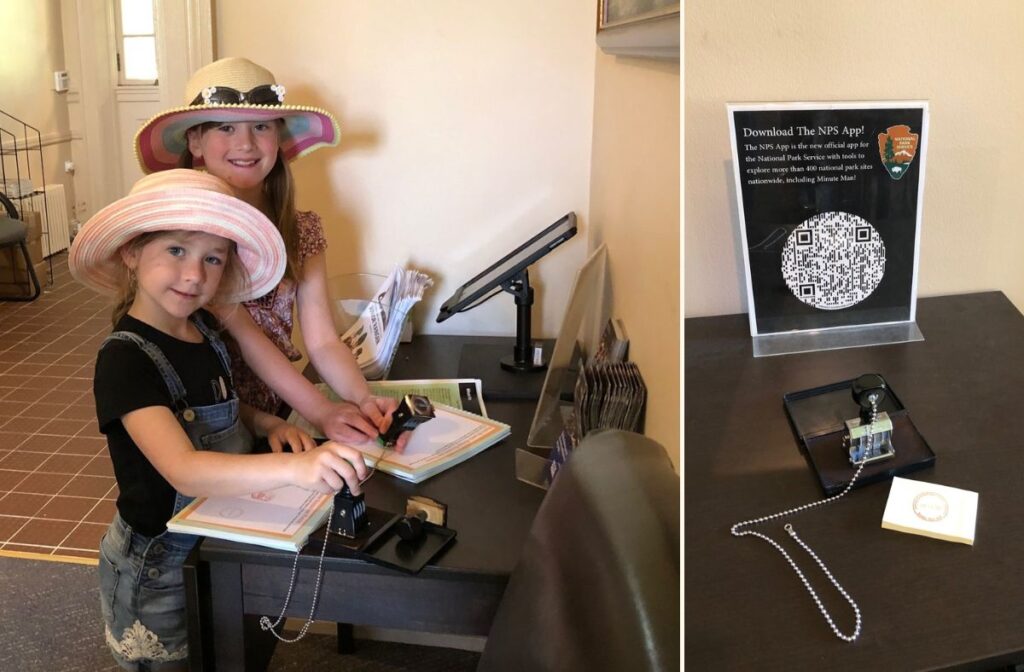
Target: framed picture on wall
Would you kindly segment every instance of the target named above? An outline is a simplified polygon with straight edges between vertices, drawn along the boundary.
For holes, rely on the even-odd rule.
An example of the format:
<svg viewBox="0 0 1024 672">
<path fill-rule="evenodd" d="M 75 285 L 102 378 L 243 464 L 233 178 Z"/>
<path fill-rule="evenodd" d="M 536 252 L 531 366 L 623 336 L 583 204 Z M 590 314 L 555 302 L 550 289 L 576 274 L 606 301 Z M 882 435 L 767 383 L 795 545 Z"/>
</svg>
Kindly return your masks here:
<svg viewBox="0 0 1024 672">
<path fill-rule="evenodd" d="M 597 44 L 607 53 L 617 55 L 678 60 L 680 39 L 680 2 L 671 0 L 598 0 Z"/>
<path fill-rule="evenodd" d="M 728 105 L 736 194 L 747 284 L 747 303 L 755 356 L 923 340 L 915 321 L 920 232 L 928 130 L 928 104 L 924 101 L 886 101 L 882 102 L 757 103 Z"/>
</svg>

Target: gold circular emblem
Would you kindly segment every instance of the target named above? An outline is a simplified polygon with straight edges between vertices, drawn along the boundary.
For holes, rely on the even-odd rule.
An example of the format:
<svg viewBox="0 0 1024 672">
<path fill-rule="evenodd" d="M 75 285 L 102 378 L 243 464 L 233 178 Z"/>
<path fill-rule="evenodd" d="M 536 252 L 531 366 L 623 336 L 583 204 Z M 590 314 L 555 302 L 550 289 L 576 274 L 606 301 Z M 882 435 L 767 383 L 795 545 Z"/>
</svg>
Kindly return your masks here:
<svg viewBox="0 0 1024 672">
<path fill-rule="evenodd" d="M 940 494 L 935 492 L 927 491 L 919 494 L 913 499 L 912 508 L 915 515 L 922 520 L 930 522 L 936 522 L 942 520 L 948 515 L 949 510 L 948 501 Z"/>
</svg>

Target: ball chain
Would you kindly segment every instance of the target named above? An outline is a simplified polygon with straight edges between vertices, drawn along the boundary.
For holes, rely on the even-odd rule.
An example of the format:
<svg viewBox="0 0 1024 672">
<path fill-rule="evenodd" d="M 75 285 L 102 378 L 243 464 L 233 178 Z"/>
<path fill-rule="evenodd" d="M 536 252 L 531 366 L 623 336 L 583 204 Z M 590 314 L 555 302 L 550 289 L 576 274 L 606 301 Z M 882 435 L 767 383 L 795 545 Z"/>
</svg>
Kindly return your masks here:
<svg viewBox="0 0 1024 672">
<path fill-rule="evenodd" d="M 791 556 L 779 543 L 766 535 L 752 530 L 741 530 L 741 528 L 762 523 L 781 518 L 836 501 L 846 495 L 852 488 L 864 467 L 864 462 L 857 467 L 853 477 L 841 493 L 831 497 L 806 504 L 773 514 L 737 523 L 731 527 L 730 531 L 733 536 L 740 537 L 748 535 L 758 537 L 773 546 L 787 561 L 798 576 L 836 636 L 843 641 L 854 642 L 861 634 L 862 616 L 858 605 L 828 569 L 823 562 L 798 535 L 791 524 L 787 524 L 783 527 L 795 541 L 810 555 L 842 597 L 849 603 L 855 613 L 855 625 L 853 633 L 848 635 L 841 632 L 805 575 Z"/>
</svg>

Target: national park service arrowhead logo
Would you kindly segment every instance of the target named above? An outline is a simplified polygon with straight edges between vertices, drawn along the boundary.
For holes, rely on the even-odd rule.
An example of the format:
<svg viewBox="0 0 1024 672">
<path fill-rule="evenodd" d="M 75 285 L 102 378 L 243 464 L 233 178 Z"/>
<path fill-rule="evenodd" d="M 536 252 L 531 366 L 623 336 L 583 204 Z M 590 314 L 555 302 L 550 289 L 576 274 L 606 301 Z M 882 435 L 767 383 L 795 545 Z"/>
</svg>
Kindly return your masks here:
<svg viewBox="0 0 1024 672">
<path fill-rule="evenodd" d="M 888 128 L 886 132 L 878 134 L 878 144 L 882 163 L 893 180 L 899 180 L 908 171 L 917 151 L 919 135 L 910 132 L 910 127 L 906 125 L 896 125 Z"/>
</svg>

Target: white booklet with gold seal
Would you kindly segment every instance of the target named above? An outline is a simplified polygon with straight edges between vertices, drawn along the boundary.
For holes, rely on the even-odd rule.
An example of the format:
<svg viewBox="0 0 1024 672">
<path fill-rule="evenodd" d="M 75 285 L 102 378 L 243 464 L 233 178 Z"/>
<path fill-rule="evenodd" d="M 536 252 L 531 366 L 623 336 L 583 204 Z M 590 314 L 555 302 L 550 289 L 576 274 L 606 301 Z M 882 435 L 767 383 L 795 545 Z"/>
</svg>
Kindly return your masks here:
<svg viewBox="0 0 1024 672">
<path fill-rule="evenodd" d="M 894 477 L 881 525 L 886 529 L 921 535 L 952 542 L 974 545 L 978 494 L 972 491 L 902 478 Z"/>
</svg>

